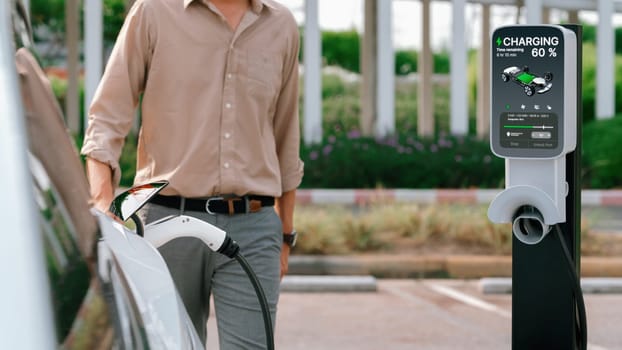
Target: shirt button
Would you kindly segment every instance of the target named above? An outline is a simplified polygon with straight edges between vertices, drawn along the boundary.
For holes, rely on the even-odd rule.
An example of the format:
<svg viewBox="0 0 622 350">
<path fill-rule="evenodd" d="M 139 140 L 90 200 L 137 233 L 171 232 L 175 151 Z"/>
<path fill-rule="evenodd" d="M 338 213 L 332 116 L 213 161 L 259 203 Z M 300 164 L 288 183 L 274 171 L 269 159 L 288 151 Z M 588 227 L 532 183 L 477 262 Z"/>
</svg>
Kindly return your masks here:
<svg viewBox="0 0 622 350">
<path fill-rule="evenodd" d="M 224 135 L 225 139 L 229 139 L 231 136 L 231 134 L 229 133 L 225 133 Z"/>
<path fill-rule="evenodd" d="M 233 78 L 233 74 L 229 73 L 228 72 L 227 77 L 228 79 L 232 79 Z"/>
<path fill-rule="evenodd" d="M 224 166 L 224 168 L 228 169 L 230 166 L 228 162 L 225 162 L 223 166 Z"/>
<path fill-rule="evenodd" d="M 231 103 L 226 103 L 225 106 L 228 110 L 229 109 L 232 107 Z"/>
</svg>

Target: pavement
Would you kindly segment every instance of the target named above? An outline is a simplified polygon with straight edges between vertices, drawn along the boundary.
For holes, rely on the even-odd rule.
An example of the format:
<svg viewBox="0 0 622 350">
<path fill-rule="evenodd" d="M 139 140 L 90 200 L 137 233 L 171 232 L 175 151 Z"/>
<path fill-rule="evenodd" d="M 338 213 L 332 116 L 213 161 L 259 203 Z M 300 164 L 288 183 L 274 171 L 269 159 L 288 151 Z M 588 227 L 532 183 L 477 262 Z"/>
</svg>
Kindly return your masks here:
<svg viewBox="0 0 622 350">
<path fill-rule="evenodd" d="M 483 294 L 477 280 L 447 279 L 404 279 L 376 279 L 376 291 L 359 292 L 327 291 L 301 292 L 282 291 L 277 314 L 275 339 L 276 349 L 299 350 L 317 349 L 328 350 L 376 350 L 380 349 L 403 350 L 421 349 L 426 350 L 454 350 L 467 349 L 490 350 L 509 349 L 511 340 L 511 294 Z M 587 313 L 589 350 L 607 350 L 622 349 L 622 333 L 618 330 L 622 320 L 622 294 L 585 294 Z M 208 322 L 208 340 L 207 349 L 218 349 L 218 337 L 213 314 Z"/>
</svg>

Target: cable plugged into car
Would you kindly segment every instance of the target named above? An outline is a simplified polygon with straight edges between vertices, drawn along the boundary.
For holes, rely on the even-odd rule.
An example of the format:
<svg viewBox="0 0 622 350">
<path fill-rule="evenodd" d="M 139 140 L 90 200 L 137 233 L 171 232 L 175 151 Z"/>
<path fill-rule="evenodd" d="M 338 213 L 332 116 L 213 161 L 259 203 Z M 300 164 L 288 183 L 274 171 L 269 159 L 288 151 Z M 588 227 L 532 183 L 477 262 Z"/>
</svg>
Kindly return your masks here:
<svg viewBox="0 0 622 350">
<path fill-rule="evenodd" d="M 239 245 L 227 235 L 225 231 L 215 226 L 197 218 L 185 215 L 172 215 L 153 222 L 145 226 L 135 213 L 141 208 L 154 196 L 168 184 L 167 180 L 134 187 L 122 193 L 116 197 L 110 207 L 110 211 L 123 221 L 132 220 L 136 228 L 136 234 L 142 237 L 157 248 L 177 238 L 196 238 L 203 242 L 210 250 L 224 255 L 238 262 L 247 275 L 257 295 L 262 312 L 266 337 L 267 349 L 274 349 L 274 335 L 269 306 L 265 293 L 259 280 L 248 262 L 241 253 Z"/>
</svg>

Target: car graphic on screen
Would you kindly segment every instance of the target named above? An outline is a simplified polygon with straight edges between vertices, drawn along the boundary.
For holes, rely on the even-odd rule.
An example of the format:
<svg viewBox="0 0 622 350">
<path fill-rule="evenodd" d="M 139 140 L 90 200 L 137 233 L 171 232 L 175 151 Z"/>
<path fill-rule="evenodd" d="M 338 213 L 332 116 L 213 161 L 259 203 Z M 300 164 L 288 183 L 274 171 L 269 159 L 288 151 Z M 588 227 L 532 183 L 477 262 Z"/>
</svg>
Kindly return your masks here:
<svg viewBox="0 0 622 350">
<path fill-rule="evenodd" d="M 530 73 L 529 68 L 526 66 L 519 68 L 515 66 L 512 66 L 505 69 L 501 75 L 502 81 L 507 82 L 512 81 L 523 87 L 524 93 L 528 96 L 532 96 L 536 93 L 541 94 L 545 93 L 551 89 L 552 85 L 551 81 L 553 78 L 553 74 L 549 72 L 546 72 L 543 77 Z"/>
</svg>

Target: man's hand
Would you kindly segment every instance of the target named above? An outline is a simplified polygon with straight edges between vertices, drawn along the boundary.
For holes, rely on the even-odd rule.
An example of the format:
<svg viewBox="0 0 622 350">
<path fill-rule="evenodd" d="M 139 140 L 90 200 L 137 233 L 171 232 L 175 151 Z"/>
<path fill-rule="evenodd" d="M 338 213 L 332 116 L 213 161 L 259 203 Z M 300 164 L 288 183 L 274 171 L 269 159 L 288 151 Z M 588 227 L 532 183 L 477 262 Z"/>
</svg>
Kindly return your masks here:
<svg viewBox="0 0 622 350">
<path fill-rule="evenodd" d="M 112 214 L 109 209 L 114 197 L 114 191 L 112 183 L 112 171 L 108 165 L 91 158 L 87 158 L 86 163 L 87 175 L 90 187 L 91 200 L 92 206 L 119 222 L 121 220 Z"/>
<path fill-rule="evenodd" d="M 289 245 L 283 243 L 282 248 L 280 261 L 281 265 L 281 270 L 280 277 L 281 279 L 287 274 L 288 270 L 288 261 L 290 253 L 290 249 Z"/>
<path fill-rule="evenodd" d="M 293 191 L 284 192 L 280 198 L 277 198 L 275 208 L 282 222 L 282 233 L 289 233 L 294 230 L 293 223 L 293 217 L 296 195 L 296 190 L 291 190 Z M 290 247 L 286 244 L 282 244 L 281 260 L 281 280 L 288 270 L 288 260 L 290 252 Z"/>
</svg>

